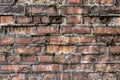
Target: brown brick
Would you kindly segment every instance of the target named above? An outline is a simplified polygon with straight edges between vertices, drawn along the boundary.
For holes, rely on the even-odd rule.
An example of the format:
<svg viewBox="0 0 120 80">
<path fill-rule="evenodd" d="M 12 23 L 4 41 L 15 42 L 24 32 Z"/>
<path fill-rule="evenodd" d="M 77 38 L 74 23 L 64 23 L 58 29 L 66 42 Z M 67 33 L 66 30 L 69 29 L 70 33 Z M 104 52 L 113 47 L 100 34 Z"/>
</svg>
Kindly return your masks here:
<svg viewBox="0 0 120 80">
<path fill-rule="evenodd" d="M 86 5 L 92 4 L 93 5 L 98 4 L 99 1 L 95 0 L 83 0 L 82 3 L 84 4 L 88 4 Z"/>
<path fill-rule="evenodd" d="M 11 79 L 10 74 L 0 74 L 0 79 L 3 80 L 7 80 Z"/>
<path fill-rule="evenodd" d="M 93 79 L 97 80 L 102 79 L 102 77 L 100 73 L 89 73 L 88 75 L 88 79 L 93 80 Z"/>
<path fill-rule="evenodd" d="M 56 78 L 56 74 L 52 74 L 44 73 L 42 75 L 43 80 L 55 80 Z"/>
<path fill-rule="evenodd" d="M 54 4 L 54 6 L 47 6 L 45 9 L 45 14 L 57 14 L 58 12 L 57 8 Z"/>
<path fill-rule="evenodd" d="M 63 44 L 64 42 L 64 36 L 50 36 L 50 44 Z"/>
<path fill-rule="evenodd" d="M 120 62 L 120 55 L 115 55 L 114 58 L 114 62 Z"/>
<path fill-rule="evenodd" d="M 72 53 L 74 50 L 73 46 L 56 46 L 48 45 L 46 51 L 48 53 L 56 53 L 54 54 L 58 53 L 62 53 L 67 54 L 68 53 Z"/>
<path fill-rule="evenodd" d="M 25 72 L 30 70 L 30 66 L 28 65 L 2 65 L 1 68 L 2 71 L 6 71 L 9 72 L 7 71 L 12 72 Z"/>
<path fill-rule="evenodd" d="M 29 74 L 29 73 L 26 75 L 26 79 L 31 80 L 33 80 L 38 79 L 38 80 L 42 78 L 42 75 L 40 74 Z"/>
<path fill-rule="evenodd" d="M 94 36 L 81 36 L 80 41 L 82 43 L 95 43 L 96 41 Z"/>
<path fill-rule="evenodd" d="M 36 56 L 28 56 L 24 57 L 23 55 L 22 60 L 23 58 L 23 62 L 36 62 Z"/>
<path fill-rule="evenodd" d="M 0 23 L 3 24 L 5 23 L 9 24 L 13 23 L 13 16 L 0 16 Z"/>
<path fill-rule="evenodd" d="M 13 44 L 14 42 L 14 36 L 10 36 L 4 35 L 5 36 L 0 36 L 0 43 L 3 44 Z"/>
<path fill-rule="evenodd" d="M 78 52 L 85 53 L 83 54 L 92 53 L 90 54 L 99 53 L 104 53 L 106 51 L 106 47 L 104 46 L 79 46 L 78 48 Z"/>
<path fill-rule="evenodd" d="M 118 79 L 120 79 L 120 73 L 118 73 Z"/>
<path fill-rule="evenodd" d="M 42 52 L 41 51 L 41 47 L 33 46 L 15 46 L 14 49 L 15 53 L 26 55 L 26 54 L 30 55 L 28 54 L 34 54 Z"/>
<path fill-rule="evenodd" d="M 75 6 L 64 6 L 60 8 L 62 14 L 82 14 L 83 13 L 82 10 L 83 12 L 82 8 Z"/>
<path fill-rule="evenodd" d="M 61 73 L 61 78 L 60 76 L 61 80 L 71 80 L 71 78 L 72 78 L 70 73 Z"/>
<path fill-rule="evenodd" d="M 24 27 L 22 26 L 17 27 L 19 26 L 15 27 L 6 27 L 5 29 L 7 34 L 35 34 L 36 32 L 35 31 L 35 27 L 30 27 L 32 26 L 27 27 L 29 26 L 25 27 L 24 25 Z"/>
<path fill-rule="evenodd" d="M 16 18 L 16 22 L 22 24 L 29 24 L 31 21 L 30 17 L 20 16 Z"/>
<path fill-rule="evenodd" d="M 17 36 L 15 42 L 17 44 L 29 44 L 30 42 L 30 37 L 28 36 Z"/>
<path fill-rule="evenodd" d="M 20 61 L 20 56 L 15 56 L 11 55 L 13 56 L 8 56 L 7 58 L 7 62 L 10 63 L 19 63 Z"/>
<path fill-rule="evenodd" d="M 57 26 L 43 26 L 45 27 L 41 26 L 37 28 L 37 33 L 40 34 L 49 34 L 58 33 L 57 27 L 58 28 Z"/>
<path fill-rule="evenodd" d="M 12 49 L 12 47 L 10 46 L 0 46 L 0 52 L 3 53 L 11 53 Z"/>
<path fill-rule="evenodd" d="M 56 55 L 55 58 L 55 62 L 60 63 L 65 63 L 66 62 L 66 58 L 65 55 Z"/>
<path fill-rule="evenodd" d="M 0 1 L 0 6 L 7 5 L 12 5 L 14 2 L 14 0 L 2 0 L 4 1 Z"/>
<path fill-rule="evenodd" d="M 87 80 L 87 74 L 83 72 L 79 73 L 73 73 L 73 77 L 72 75 L 73 78 L 71 79 L 76 80 Z"/>
<path fill-rule="evenodd" d="M 100 4 L 102 5 L 106 5 L 107 4 L 112 5 L 114 0 L 100 0 Z"/>
<path fill-rule="evenodd" d="M 5 56 L 1 55 L 0 56 L 0 62 L 5 62 Z"/>
<path fill-rule="evenodd" d="M 100 21 L 98 17 L 88 17 L 84 16 L 83 19 L 83 24 L 100 24 Z"/>
<path fill-rule="evenodd" d="M 80 37 L 73 37 L 69 36 L 71 37 L 65 37 L 65 43 L 68 44 L 79 44 L 80 40 Z"/>
<path fill-rule="evenodd" d="M 109 55 L 99 55 L 98 60 L 98 62 L 103 63 L 109 62 L 113 62 L 113 57 Z"/>
<path fill-rule="evenodd" d="M 44 36 L 32 36 L 32 41 L 35 45 L 36 44 L 46 43 L 46 37 Z"/>
<path fill-rule="evenodd" d="M 108 80 L 112 80 L 116 79 L 116 74 L 114 73 L 104 73 L 103 75 L 103 79 Z"/>
<path fill-rule="evenodd" d="M 80 24 L 81 22 L 81 16 L 72 16 L 70 15 L 66 17 L 67 24 Z"/>
<path fill-rule="evenodd" d="M 70 60 L 69 58 L 69 62 L 74 63 L 79 63 L 80 61 L 80 56 L 78 55 L 71 55 Z"/>
<path fill-rule="evenodd" d="M 12 79 L 13 80 L 24 80 L 25 79 L 25 75 L 23 74 L 13 74 L 11 75 Z"/>
<path fill-rule="evenodd" d="M 94 30 L 94 34 L 120 34 L 120 27 L 95 27 Z"/>
<path fill-rule="evenodd" d="M 52 62 L 53 61 L 52 56 L 42 55 L 38 57 L 38 61 L 41 62 Z"/>
<path fill-rule="evenodd" d="M 67 3 L 74 4 L 79 4 L 81 0 L 67 0 Z"/>
<path fill-rule="evenodd" d="M 60 65 L 58 64 L 50 64 L 48 65 L 33 65 L 33 71 L 59 71 L 60 69 Z"/>
<path fill-rule="evenodd" d="M 112 64 L 112 66 L 111 70 L 114 71 L 120 71 L 120 64 L 116 63 L 114 64 Z"/>
<path fill-rule="evenodd" d="M 96 39 L 97 43 L 110 43 L 111 41 L 111 36 L 97 36 Z"/>
<path fill-rule="evenodd" d="M 33 17 L 33 19 L 34 21 L 32 22 L 41 24 L 48 23 L 48 17 L 46 16 L 42 16 L 38 15 L 37 17 L 37 15 Z"/>
<path fill-rule="evenodd" d="M 95 70 L 98 71 L 109 71 L 113 70 L 112 67 L 112 65 L 110 64 L 96 64 L 95 66 Z"/>
<path fill-rule="evenodd" d="M 115 43 L 120 43 L 120 36 L 115 36 L 113 39 Z"/>
<path fill-rule="evenodd" d="M 75 27 L 69 26 L 64 26 L 62 32 L 62 33 L 66 33 L 77 34 L 86 34 L 91 32 L 90 27 L 84 26 L 80 27 L 82 26 L 73 26 Z"/>
<path fill-rule="evenodd" d="M 82 62 L 90 63 L 91 62 L 96 62 L 97 60 L 96 56 L 94 55 L 83 55 L 83 58 Z"/>
<path fill-rule="evenodd" d="M 120 46 L 110 46 L 110 52 L 113 53 L 119 53 L 120 51 Z"/>
</svg>

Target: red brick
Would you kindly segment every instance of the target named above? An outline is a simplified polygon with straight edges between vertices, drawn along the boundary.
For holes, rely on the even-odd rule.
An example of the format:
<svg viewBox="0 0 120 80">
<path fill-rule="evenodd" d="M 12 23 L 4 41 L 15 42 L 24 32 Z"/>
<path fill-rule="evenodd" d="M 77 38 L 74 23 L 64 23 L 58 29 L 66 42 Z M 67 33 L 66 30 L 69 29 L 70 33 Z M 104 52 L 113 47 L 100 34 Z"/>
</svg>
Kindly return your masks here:
<svg viewBox="0 0 120 80">
<path fill-rule="evenodd" d="M 93 36 L 81 36 L 80 41 L 82 43 L 95 43 L 96 41 L 95 37 Z"/>
<path fill-rule="evenodd" d="M 103 63 L 109 62 L 113 62 L 113 57 L 109 55 L 99 55 L 98 60 L 98 62 Z"/>
<path fill-rule="evenodd" d="M 11 53 L 12 49 L 12 47 L 10 46 L 0 46 L 0 52 L 3 53 Z"/>
<path fill-rule="evenodd" d="M 67 24 L 80 24 L 81 22 L 81 16 L 72 16 L 70 15 L 66 17 Z"/>
<path fill-rule="evenodd" d="M 70 60 L 69 58 L 69 62 L 74 63 L 79 63 L 80 61 L 80 56 L 78 55 L 71 55 Z"/>
<path fill-rule="evenodd" d="M 58 28 L 57 26 L 43 26 L 45 27 L 41 26 L 37 28 L 37 33 L 40 34 L 49 34 L 58 33 L 57 27 Z"/>
<path fill-rule="evenodd" d="M 96 39 L 97 43 L 110 43 L 111 41 L 111 36 L 97 36 Z"/>
<path fill-rule="evenodd" d="M 83 12 L 82 8 L 74 6 L 64 6 L 59 9 L 61 9 L 61 13 L 64 14 L 82 14 L 82 10 Z"/>
<path fill-rule="evenodd" d="M 82 0 L 67 0 L 67 3 L 74 4 L 80 4 L 80 1 Z"/>
<path fill-rule="evenodd" d="M 93 79 L 97 80 L 102 79 L 102 77 L 100 73 L 89 73 L 88 75 L 88 79 L 93 80 Z"/>
<path fill-rule="evenodd" d="M 83 19 L 83 24 L 100 24 L 100 21 L 98 17 L 88 17 L 84 16 Z"/>
<path fill-rule="evenodd" d="M 95 27 L 94 30 L 94 34 L 120 34 L 120 27 Z"/>
<path fill-rule="evenodd" d="M 119 53 L 120 51 L 120 46 L 110 46 L 110 52 L 113 53 Z"/>
<path fill-rule="evenodd" d="M 47 65 L 33 65 L 33 71 L 59 71 L 60 69 L 60 65 L 58 64 L 49 64 Z"/>
<path fill-rule="evenodd" d="M 114 58 L 114 62 L 120 62 L 120 55 L 115 55 Z"/>
<path fill-rule="evenodd" d="M 29 55 L 30 54 L 34 54 L 42 52 L 41 51 L 41 47 L 33 46 L 15 46 L 14 49 L 15 53 L 26 55 L 28 54 Z"/>
<path fill-rule="evenodd" d="M 44 36 L 32 36 L 32 41 L 35 45 L 36 44 L 46 43 L 46 37 Z"/>
<path fill-rule="evenodd" d="M 11 75 L 12 79 L 13 80 L 24 80 L 25 79 L 25 75 L 23 74 L 13 74 Z"/>
<path fill-rule="evenodd" d="M 27 56 L 22 58 L 23 60 L 23 62 L 36 62 L 36 56 Z"/>
<path fill-rule="evenodd" d="M 110 64 L 96 64 L 95 66 L 95 70 L 98 71 L 112 71 L 113 69 L 112 70 L 112 65 Z"/>
<path fill-rule="evenodd" d="M 68 36 L 70 37 L 65 37 L 65 43 L 68 44 L 79 44 L 80 40 L 80 37 L 76 37 Z"/>
<path fill-rule="evenodd" d="M 83 72 L 81 73 L 73 73 L 73 77 L 72 75 L 73 78 L 71 79 L 76 80 L 87 80 L 87 74 Z"/>
<path fill-rule="evenodd" d="M 115 43 L 120 43 L 120 36 L 115 36 L 113 39 Z"/>
<path fill-rule="evenodd" d="M 58 12 L 57 7 L 55 6 L 47 6 L 45 9 L 45 14 L 57 14 Z"/>
<path fill-rule="evenodd" d="M 38 57 L 38 61 L 41 62 L 52 62 L 53 61 L 52 56 L 44 55 L 42 55 Z"/>
<path fill-rule="evenodd" d="M 66 33 L 77 34 L 86 34 L 91 32 L 90 27 L 84 26 L 80 27 L 82 26 L 73 26 L 75 27 L 69 26 L 64 26 L 62 30 L 62 33 Z"/>
<path fill-rule="evenodd" d="M 69 54 L 67 53 L 72 53 L 74 50 L 73 46 L 54 46 L 50 45 L 48 46 L 47 47 L 46 52 L 49 53 L 56 53 L 54 54 L 60 53 Z"/>
<path fill-rule="evenodd" d="M 15 27 L 11 26 L 13 27 L 6 27 L 5 30 L 6 28 L 6 33 L 9 34 L 35 34 L 36 32 L 35 31 L 35 27 L 27 26 L 26 27 L 24 26 L 25 27 L 21 26 L 17 27 L 19 26 Z"/>
<path fill-rule="evenodd" d="M 37 17 L 37 15 L 33 17 L 33 19 L 34 21 L 32 22 L 40 24 L 48 23 L 48 17 L 46 16 L 42 16 L 38 15 Z"/>
<path fill-rule="evenodd" d="M 108 80 L 115 80 L 116 78 L 116 74 L 114 73 L 104 73 L 103 75 L 103 79 Z"/>
<path fill-rule="evenodd" d="M 5 62 L 5 56 L 1 55 L 0 56 L 0 62 Z"/>
<path fill-rule="evenodd" d="M 8 24 L 12 24 L 13 22 L 13 16 L 0 16 L 0 23 L 2 24 L 6 24 L 4 23 Z"/>
<path fill-rule="evenodd" d="M 31 14 L 40 13 L 38 14 L 43 13 L 44 13 L 44 7 L 42 6 L 29 6 L 28 9 L 28 13 L 33 13 Z"/>
<path fill-rule="evenodd" d="M 16 22 L 22 24 L 29 24 L 31 21 L 30 17 L 20 16 L 16 18 Z"/>
<path fill-rule="evenodd" d="M 95 55 L 83 55 L 83 59 L 82 62 L 89 62 L 87 63 L 92 62 L 96 62 L 97 60 Z"/>
<path fill-rule="evenodd" d="M 55 58 L 55 62 L 60 63 L 66 63 L 66 56 L 64 55 L 56 55 Z"/>
<path fill-rule="evenodd" d="M 13 56 L 8 56 L 7 58 L 7 62 L 10 63 L 19 63 L 20 61 L 20 56 L 15 56 L 11 55 Z"/>
<path fill-rule="evenodd" d="M 14 36 L 10 36 L 4 35 L 5 36 L 0 36 L 0 43 L 3 44 L 13 44 L 14 42 Z"/>
<path fill-rule="evenodd" d="M 30 70 L 30 66 L 28 65 L 2 65 L 1 68 L 2 71 L 6 71 L 9 72 L 7 71 L 12 72 L 25 72 Z"/>
<path fill-rule="evenodd" d="M 71 80 L 72 78 L 70 73 L 62 73 L 60 78 L 62 79 L 60 80 Z"/>
<path fill-rule="evenodd" d="M 7 74 L 2 74 L 1 72 L 0 77 L 0 79 L 3 80 L 7 80 L 11 79 L 11 77 L 9 73 Z"/>
<path fill-rule="evenodd" d="M 115 17 L 114 20 L 115 24 L 120 24 L 120 17 Z"/>
<path fill-rule="evenodd" d="M 102 5 L 106 5 L 107 4 L 112 5 L 114 0 L 100 0 L 100 4 Z"/>
<path fill-rule="evenodd" d="M 63 44 L 64 42 L 64 36 L 50 36 L 50 44 Z"/>
<path fill-rule="evenodd" d="M 104 53 L 106 51 L 106 47 L 104 46 L 79 46 L 78 48 L 78 52 L 85 53 L 83 54 L 92 53 L 90 54 L 99 53 Z"/>
<path fill-rule="evenodd" d="M 30 42 L 30 37 L 28 36 L 17 36 L 15 42 L 17 44 L 29 44 Z"/>
<path fill-rule="evenodd" d="M 112 66 L 111 70 L 114 71 L 120 71 L 120 64 L 116 63 L 114 64 L 112 64 Z"/>
</svg>

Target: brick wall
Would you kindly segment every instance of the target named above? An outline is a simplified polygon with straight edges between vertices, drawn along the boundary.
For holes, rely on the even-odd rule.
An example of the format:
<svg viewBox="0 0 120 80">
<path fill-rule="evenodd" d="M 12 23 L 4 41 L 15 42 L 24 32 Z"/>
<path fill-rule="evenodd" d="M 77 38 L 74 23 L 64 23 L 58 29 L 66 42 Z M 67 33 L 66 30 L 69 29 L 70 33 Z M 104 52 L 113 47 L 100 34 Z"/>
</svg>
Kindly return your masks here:
<svg viewBox="0 0 120 80">
<path fill-rule="evenodd" d="M 120 80 L 120 9 L 119 4 L 120 6 L 120 0 L 0 0 L 0 80 Z"/>
</svg>

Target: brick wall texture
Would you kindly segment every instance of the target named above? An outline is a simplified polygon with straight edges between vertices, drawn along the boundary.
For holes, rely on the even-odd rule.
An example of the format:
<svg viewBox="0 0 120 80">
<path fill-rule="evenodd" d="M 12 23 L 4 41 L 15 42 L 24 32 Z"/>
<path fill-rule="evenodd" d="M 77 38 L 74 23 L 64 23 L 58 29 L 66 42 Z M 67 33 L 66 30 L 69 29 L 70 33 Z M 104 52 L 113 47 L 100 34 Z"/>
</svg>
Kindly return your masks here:
<svg viewBox="0 0 120 80">
<path fill-rule="evenodd" d="M 120 80 L 120 0 L 0 0 L 0 80 Z"/>
</svg>

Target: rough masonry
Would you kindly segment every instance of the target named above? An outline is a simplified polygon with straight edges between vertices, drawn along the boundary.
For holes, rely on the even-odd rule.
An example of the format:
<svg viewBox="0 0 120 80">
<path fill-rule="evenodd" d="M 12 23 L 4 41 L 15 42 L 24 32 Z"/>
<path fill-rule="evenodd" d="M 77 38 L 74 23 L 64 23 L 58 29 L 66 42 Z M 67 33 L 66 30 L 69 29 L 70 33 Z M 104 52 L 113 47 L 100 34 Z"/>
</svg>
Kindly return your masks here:
<svg viewBox="0 0 120 80">
<path fill-rule="evenodd" d="M 120 5 L 120 0 L 0 0 L 0 80 L 120 80 Z"/>
</svg>

